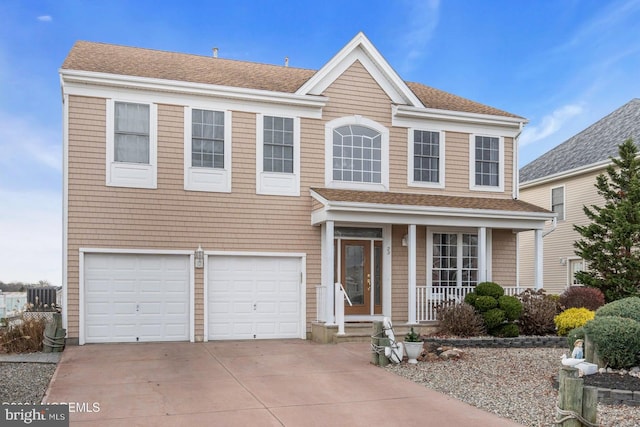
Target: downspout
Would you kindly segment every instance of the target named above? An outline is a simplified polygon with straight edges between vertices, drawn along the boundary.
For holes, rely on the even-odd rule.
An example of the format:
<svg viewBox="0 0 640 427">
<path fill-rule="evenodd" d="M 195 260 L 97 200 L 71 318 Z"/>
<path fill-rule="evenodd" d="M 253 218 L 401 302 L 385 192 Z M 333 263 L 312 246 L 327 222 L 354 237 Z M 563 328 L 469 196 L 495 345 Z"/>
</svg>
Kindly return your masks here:
<svg viewBox="0 0 640 427">
<path fill-rule="evenodd" d="M 519 131 L 513 139 L 513 182 L 512 184 L 513 188 L 512 195 L 513 199 L 519 199 L 519 169 L 518 165 L 519 161 L 519 152 L 518 141 L 521 134 L 524 126 L 524 122 L 519 122 Z"/>
<path fill-rule="evenodd" d="M 554 217 L 552 220 L 552 225 L 551 229 L 544 232 L 543 232 L 542 236 L 543 238 L 554 231 L 557 227 L 557 217 Z"/>
</svg>

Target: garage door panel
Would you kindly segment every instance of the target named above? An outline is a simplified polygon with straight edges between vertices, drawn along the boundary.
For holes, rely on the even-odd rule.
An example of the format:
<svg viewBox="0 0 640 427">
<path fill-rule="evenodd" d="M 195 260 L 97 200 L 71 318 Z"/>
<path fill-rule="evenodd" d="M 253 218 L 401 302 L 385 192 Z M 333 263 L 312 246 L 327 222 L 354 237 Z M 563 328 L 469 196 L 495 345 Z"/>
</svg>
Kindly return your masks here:
<svg viewBox="0 0 640 427">
<path fill-rule="evenodd" d="M 301 335 L 301 267 L 300 258 L 295 257 L 249 256 L 210 256 L 208 266 L 208 339 L 299 338 Z"/>
<path fill-rule="evenodd" d="M 190 269 L 188 256 L 162 255 L 104 254 L 86 254 L 85 259 L 84 295 L 85 299 L 85 341 L 90 342 L 120 342 L 189 340 L 189 303 Z"/>
</svg>

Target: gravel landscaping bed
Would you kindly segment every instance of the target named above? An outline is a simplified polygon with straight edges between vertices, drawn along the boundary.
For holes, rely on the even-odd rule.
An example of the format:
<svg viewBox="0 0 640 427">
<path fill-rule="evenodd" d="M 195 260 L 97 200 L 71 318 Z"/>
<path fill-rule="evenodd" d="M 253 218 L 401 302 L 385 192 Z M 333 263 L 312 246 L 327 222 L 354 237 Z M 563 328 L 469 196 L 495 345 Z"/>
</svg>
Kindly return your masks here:
<svg viewBox="0 0 640 427">
<path fill-rule="evenodd" d="M 553 386 L 554 378 L 559 373 L 561 356 L 567 349 L 549 348 L 465 348 L 462 359 L 445 361 L 421 362 L 416 365 L 401 364 L 397 365 L 389 365 L 386 369 L 431 389 L 444 393 L 482 409 L 531 427 L 554 426 L 557 391 Z M 640 427 L 640 407 L 625 405 L 609 405 L 598 403 L 598 421 L 602 427 Z"/>
<path fill-rule="evenodd" d="M 0 403 L 19 403 L 40 404 L 56 368 L 56 364 L 42 363 L 0 363 Z"/>
</svg>

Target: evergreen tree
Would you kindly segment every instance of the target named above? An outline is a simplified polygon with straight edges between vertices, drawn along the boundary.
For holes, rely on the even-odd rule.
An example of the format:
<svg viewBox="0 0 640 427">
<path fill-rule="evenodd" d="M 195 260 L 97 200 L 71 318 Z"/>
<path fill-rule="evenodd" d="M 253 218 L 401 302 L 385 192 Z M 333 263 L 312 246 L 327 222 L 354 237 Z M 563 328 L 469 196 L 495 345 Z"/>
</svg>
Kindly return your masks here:
<svg viewBox="0 0 640 427">
<path fill-rule="evenodd" d="M 591 221 L 590 225 L 582 226 L 574 225 L 574 229 L 583 237 L 574 243 L 575 253 L 587 262 L 588 270 L 576 273 L 577 280 L 587 286 L 598 288 L 604 293 L 607 302 L 631 296 L 640 296 L 640 161 L 637 157 L 637 149 L 632 140 L 629 139 L 619 146 L 619 158 L 612 158 L 613 164 L 607 167 L 606 172 L 597 176 L 595 187 L 606 203 L 601 207 L 595 205 L 583 207 L 583 211 Z"/>
</svg>

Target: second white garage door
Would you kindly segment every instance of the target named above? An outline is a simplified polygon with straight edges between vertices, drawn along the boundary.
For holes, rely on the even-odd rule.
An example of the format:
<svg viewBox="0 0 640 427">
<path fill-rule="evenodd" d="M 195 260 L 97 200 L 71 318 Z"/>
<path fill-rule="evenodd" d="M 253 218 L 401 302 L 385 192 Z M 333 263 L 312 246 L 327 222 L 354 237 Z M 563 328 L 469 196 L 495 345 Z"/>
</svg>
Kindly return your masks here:
<svg viewBox="0 0 640 427">
<path fill-rule="evenodd" d="M 209 256 L 208 271 L 208 340 L 254 339 L 302 338 L 302 286 L 301 259 L 297 257 L 257 256 Z"/>
</svg>

